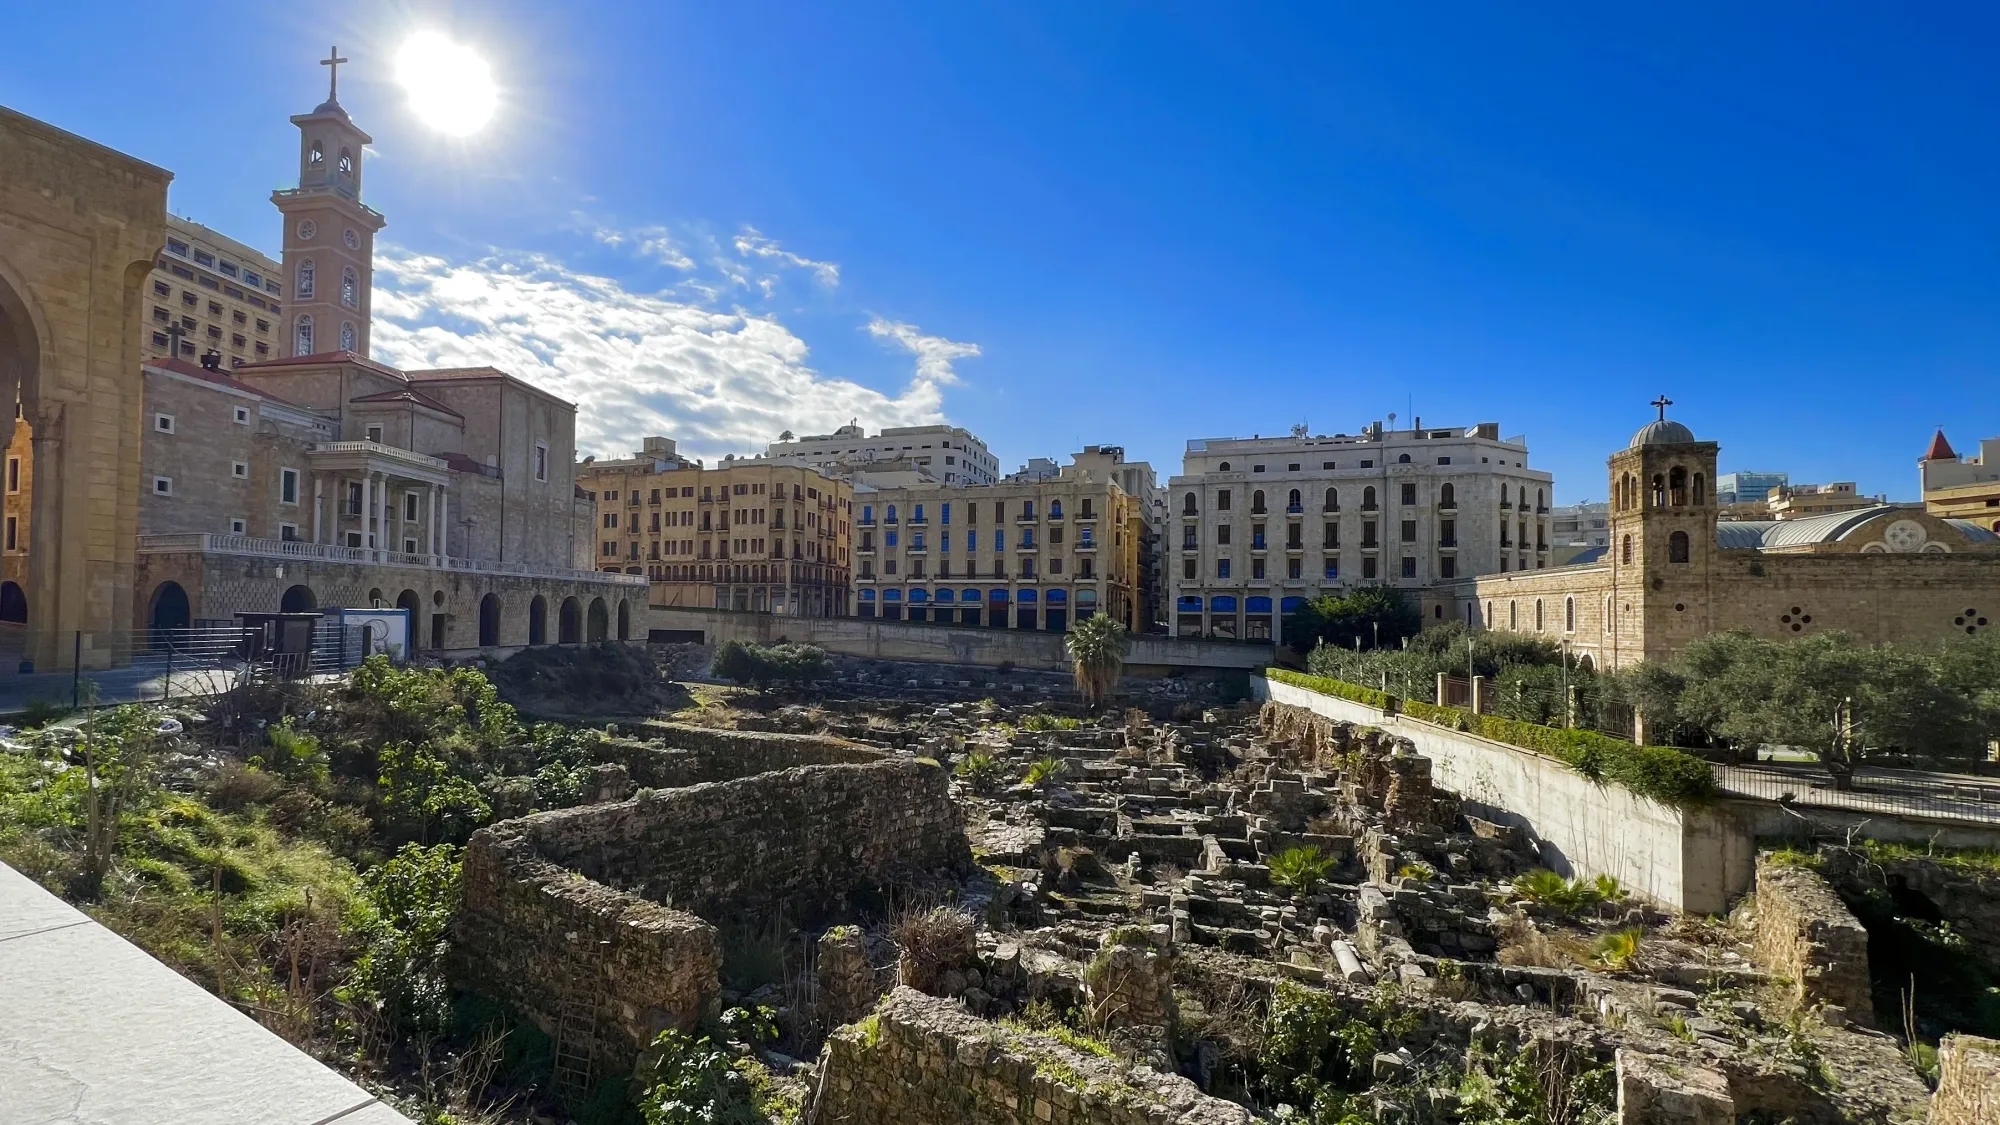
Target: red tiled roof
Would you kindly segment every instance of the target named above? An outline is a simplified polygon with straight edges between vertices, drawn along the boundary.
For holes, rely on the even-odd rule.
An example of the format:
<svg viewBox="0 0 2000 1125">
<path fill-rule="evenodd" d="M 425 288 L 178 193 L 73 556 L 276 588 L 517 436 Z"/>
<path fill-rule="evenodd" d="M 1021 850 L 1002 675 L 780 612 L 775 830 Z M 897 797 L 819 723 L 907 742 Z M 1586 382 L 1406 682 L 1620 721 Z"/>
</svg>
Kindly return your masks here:
<svg viewBox="0 0 2000 1125">
<path fill-rule="evenodd" d="M 1958 460 L 1958 456 L 1949 443 L 1941 427 L 1937 432 L 1928 450 L 1920 460 L 1926 461 L 1935 460 Z"/>
<path fill-rule="evenodd" d="M 242 365 L 238 370 L 249 370 L 337 363 L 349 363 L 368 368 L 379 373 L 407 381 L 409 377 L 406 373 L 353 352 L 336 350 L 331 351 L 264 361 Z"/>
<path fill-rule="evenodd" d="M 463 419 L 462 414 L 433 398 L 418 391 L 405 389 L 380 392 L 353 398 L 349 402 L 364 403 L 404 401 L 419 405 Z"/>
<path fill-rule="evenodd" d="M 148 359 L 143 366 L 171 371 L 184 376 L 195 378 L 297 409 L 304 409 L 267 391 L 238 379 L 223 370 L 211 370 L 175 357 Z"/>
</svg>

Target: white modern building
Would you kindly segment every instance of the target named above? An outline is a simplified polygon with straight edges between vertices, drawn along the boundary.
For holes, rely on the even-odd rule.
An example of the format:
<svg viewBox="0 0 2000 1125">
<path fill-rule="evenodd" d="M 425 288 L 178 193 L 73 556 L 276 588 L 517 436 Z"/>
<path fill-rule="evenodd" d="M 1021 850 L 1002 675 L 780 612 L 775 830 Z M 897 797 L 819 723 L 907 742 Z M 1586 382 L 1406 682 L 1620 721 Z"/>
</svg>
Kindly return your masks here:
<svg viewBox="0 0 2000 1125">
<path fill-rule="evenodd" d="M 909 467 L 946 486 L 994 484 L 999 478 L 997 460 L 982 440 L 961 427 L 942 425 L 885 428 L 871 438 L 857 424 L 848 424 L 830 434 L 787 437 L 772 443 L 760 457 L 782 463 L 812 467 L 828 475 L 848 475 L 893 463 L 899 468 Z"/>
<path fill-rule="evenodd" d="M 1530 467 L 1525 437 L 1500 438 L 1498 423 L 1426 429 L 1419 420 L 1411 430 L 1388 430 L 1378 421 L 1359 434 L 1199 439 L 1188 442 L 1182 473 L 1168 481 L 1170 541 L 1164 545 L 1171 593 L 1170 628 L 1174 635 L 1281 641 L 1283 615 L 1311 597 L 1374 584 L 1413 589 L 1490 572 L 1539 569 L 1549 566 L 1552 476 Z"/>
</svg>

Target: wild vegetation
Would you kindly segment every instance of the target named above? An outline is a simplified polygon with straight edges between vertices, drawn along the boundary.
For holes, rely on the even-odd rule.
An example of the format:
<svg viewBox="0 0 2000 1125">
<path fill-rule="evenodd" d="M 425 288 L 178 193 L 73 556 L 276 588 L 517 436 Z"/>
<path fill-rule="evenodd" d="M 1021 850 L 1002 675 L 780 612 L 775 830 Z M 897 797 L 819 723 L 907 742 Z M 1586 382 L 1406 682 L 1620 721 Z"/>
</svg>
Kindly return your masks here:
<svg viewBox="0 0 2000 1125">
<path fill-rule="evenodd" d="M 1066 636 L 1065 643 L 1073 664 L 1075 684 L 1086 705 L 1095 708 L 1102 705 L 1118 682 L 1132 640 L 1123 624 L 1116 619 L 1103 614 L 1097 614 L 1078 623 Z"/>
<path fill-rule="evenodd" d="M 765 646 L 730 640 L 717 647 L 712 670 L 715 675 L 734 682 L 762 688 L 780 687 L 795 688 L 831 677 L 834 668 L 825 650 L 813 645 L 783 643 Z"/>
</svg>

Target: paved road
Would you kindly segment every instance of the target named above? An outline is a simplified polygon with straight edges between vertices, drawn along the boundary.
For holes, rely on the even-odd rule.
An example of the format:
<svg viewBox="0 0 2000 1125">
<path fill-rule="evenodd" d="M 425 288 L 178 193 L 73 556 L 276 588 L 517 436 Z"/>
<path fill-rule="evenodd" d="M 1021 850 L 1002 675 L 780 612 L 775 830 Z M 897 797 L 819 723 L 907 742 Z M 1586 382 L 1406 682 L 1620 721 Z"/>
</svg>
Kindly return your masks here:
<svg viewBox="0 0 2000 1125">
<path fill-rule="evenodd" d="M 163 700 L 170 692 L 174 698 L 214 695 L 234 684 L 235 670 L 230 667 L 191 668 L 175 667 L 170 676 L 163 664 L 137 664 L 123 668 L 82 673 L 82 692 L 95 683 L 98 702 L 109 704 Z M 0 675 L 0 715 L 15 715 L 26 709 L 33 700 L 69 706 L 80 693 L 77 678 L 68 672 Z"/>
<path fill-rule="evenodd" d="M 2000 779 L 1929 771 L 1892 771 L 1865 767 L 1856 771 L 1853 790 L 1836 790 L 1828 773 L 1817 767 L 1795 767 L 1766 763 L 1753 766 L 1713 766 L 1718 786 L 1726 792 L 1743 796 L 1785 801 L 1803 806 L 1846 809 L 1855 811 L 2000 824 Z"/>
</svg>

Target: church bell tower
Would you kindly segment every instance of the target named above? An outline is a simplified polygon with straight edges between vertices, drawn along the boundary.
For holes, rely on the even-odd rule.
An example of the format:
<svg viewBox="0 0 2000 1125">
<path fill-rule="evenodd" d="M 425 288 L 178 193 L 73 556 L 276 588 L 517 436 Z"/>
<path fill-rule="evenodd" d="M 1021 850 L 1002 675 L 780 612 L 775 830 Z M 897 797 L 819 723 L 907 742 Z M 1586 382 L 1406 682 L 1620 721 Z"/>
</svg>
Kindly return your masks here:
<svg viewBox="0 0 2000 1125">
<path fill-rule="evenodd" d="M 337 66 L 347 62 L 334 48 L 321 64 L 329 67 L 329 97 L 311 112 L 289 118 L 301 130 L 298 187 L 273 192 L 272 200 L 284 219 L 282 264 L 285 282 L 286 335 L 281 354 L 289 357 L 340 351 L 369 355 L 373 239 L 386 220 L 361 202 L 362 152 L 372 139 L 357 126 L 337 100 Z"/>
<path fill-rule="evenodd" d="M 1609 560 L 1613 575 L 1612 606 L 1619 660 L 1659 659 L 1712 630 L 1711 611 L 1717 547 L 1718 510 L 1713 491 L 1719 444 L 1699 441 L 1685 424 L 1664 417 L 1671 400 L 1663 396 L 1653 402 L 1660 416 L 1637 431 L 1626 448 L 1609 457 L 1611 495 Z"/>
</svg>

